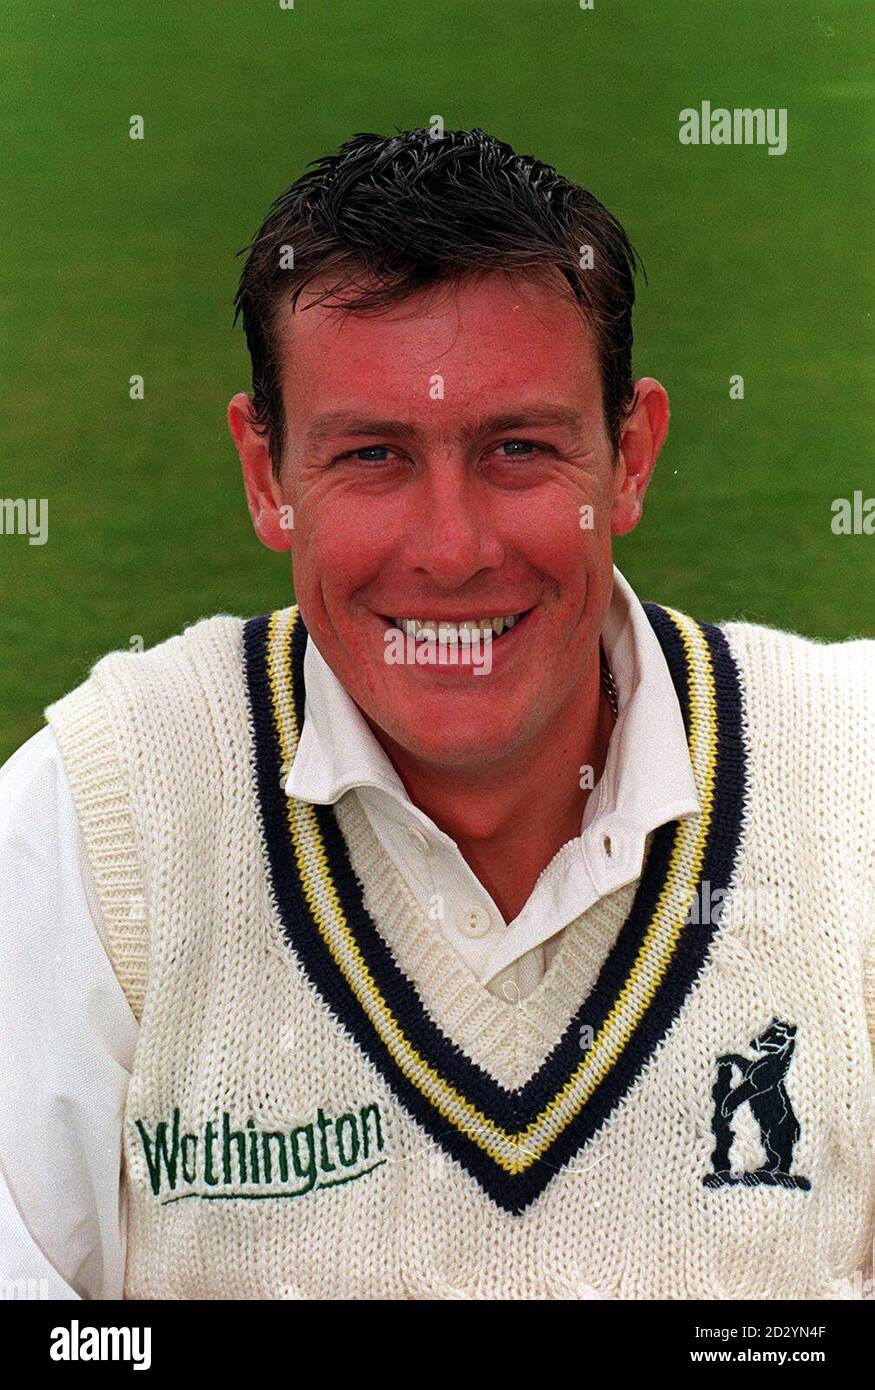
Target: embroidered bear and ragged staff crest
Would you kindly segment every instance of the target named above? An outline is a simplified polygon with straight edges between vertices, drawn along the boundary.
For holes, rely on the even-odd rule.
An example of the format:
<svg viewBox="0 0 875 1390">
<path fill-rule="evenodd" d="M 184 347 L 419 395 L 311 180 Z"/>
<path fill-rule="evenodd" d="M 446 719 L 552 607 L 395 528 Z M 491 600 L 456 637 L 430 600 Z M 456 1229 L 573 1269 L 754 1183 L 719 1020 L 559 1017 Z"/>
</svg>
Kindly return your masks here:
<svg viewBox="0 0 875 1390">
<path fill-rule="evenodd" d="M 767 1185 L 810 1190 L 809 1178 L 791 1173 L 794 1148 L 800 1136 L 800 1126 L 784 1084 L 795 1049 L 796 1026 L 774 1018 L 771 1024 L 749 1044 L 756 1054 L 753 1059 L 730 1053 L 717 1058 L 717 1077 L 712 1091 L 713 1107 L 712 1126 L 715 1144 L 712 1157 L 713 1171 L 703 1177 L 706 1187 Z M 753 1171 L 735 1172 L 730 1169 L 730 1152 L 735 1136 L 731 1119 L 746 1103 L 759 1128 L 764 1163 Z"/>
</svg>

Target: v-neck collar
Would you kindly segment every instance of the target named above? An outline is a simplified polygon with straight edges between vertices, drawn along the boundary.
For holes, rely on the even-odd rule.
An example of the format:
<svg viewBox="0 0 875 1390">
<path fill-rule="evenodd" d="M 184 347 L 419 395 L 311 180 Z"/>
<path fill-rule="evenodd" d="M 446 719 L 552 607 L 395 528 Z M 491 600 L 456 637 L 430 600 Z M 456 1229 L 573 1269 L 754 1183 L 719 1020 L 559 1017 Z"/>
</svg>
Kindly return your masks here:
<svg viewBox="0 0 875 1390">
<path fill-rule="evenodd" d="M 304 657 L 308 636 L 296 607 L 247 622 L 244 639 L 259 796 L 272 885 L 286 941 L 323 999 L 389 1084 L 401 1104 L 504 1210 L 521 1213 L 543 1190 L 555 1174 L 594 1134 L 628 1090 L 680 1011 L 707 957 L 715 926 L 688 921 L 697 894 L 729 889 L 741 832 L 745 783 L 740 679 L 722 631 L 672 610 L 646 603 L 645 608 L 671 671 L 684 720 L 702 813 L 657 828 L 631 908 L 594 985 L 545 1060 L 520 1088 L 504 1089 L 441 1031 L 370 918 L 332 807 L 287 798 L 283 786 L 295 754 L 304 716 Z M 581 1051 L 581 1028 L 591 1029 L 592 1045 Z"/>
<path fill-rule="evenodd" d="M 584 995 L 593 987 L 603 964 L 629 912 L 636 888 L 634 881 L 614 890 L 568 924 L 539 982 L 521 998 L 509 980 L 507 990 L 497 994 L 476 976 L 435 924 L 424 913 L 406 879 L 384 851 L 357 797 L 350 793 L 335 804 L 335 811 L 357 878 L 366 885 L 364 903 L 404 975 L 413 980 L 423 1004 L 443 1033 L 506 1089 L 520 1086 L 537 1070 L 577 1012 Z M 646 837 L 644 859 L 652 842 L 653 831 Z"/>
</svg>

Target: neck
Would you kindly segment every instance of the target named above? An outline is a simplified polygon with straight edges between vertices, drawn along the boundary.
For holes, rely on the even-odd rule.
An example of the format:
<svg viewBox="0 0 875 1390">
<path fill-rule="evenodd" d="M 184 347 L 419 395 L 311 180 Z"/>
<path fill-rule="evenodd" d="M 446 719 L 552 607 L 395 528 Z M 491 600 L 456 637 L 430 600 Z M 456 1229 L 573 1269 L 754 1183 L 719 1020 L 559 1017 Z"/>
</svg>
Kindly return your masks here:
<svg viewBox="0 0 875 1390">
<path fill-rule="evenodd" d="M 412 801 L 456 842 L 463 856 L 508 922 L 516 917 L 530 895 L 539 874 L 567 841 L 578 836 L 590 788 L 602 774 L 614 720 L 610 705 L 602 689 L 598 654 L 586 679 L 580 683 L 567 707 L 561 710 L 548 731 L 535 745 L 515 750 L 511 756 L 483 767 L 449 769 L 422 763 L 374 729 Z M 591 778 L 582 779 L 581 768 L 592 768 Z"/>
</svg>

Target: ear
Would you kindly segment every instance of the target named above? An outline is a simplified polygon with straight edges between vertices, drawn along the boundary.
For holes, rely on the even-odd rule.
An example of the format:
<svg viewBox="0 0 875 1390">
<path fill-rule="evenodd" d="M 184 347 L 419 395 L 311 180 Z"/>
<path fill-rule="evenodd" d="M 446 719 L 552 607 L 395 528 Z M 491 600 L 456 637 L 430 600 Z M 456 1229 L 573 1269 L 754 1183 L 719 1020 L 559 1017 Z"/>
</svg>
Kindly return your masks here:
<svg viewBox="0 0 875 1390">
<path fill-rule="evenodd" d="M 253 424 L 252 403 L 248 395 L 241 391 L 230 400 L 227 412 L 228 425 L 240 458 L 248 507 L 254 528 L 259 539 L 267 548 L 277 551 L 286 551 L 291 549 L 291 528 L 286 518 L 290 515 L 290 508 L 284 503 L 282 491 L 274 474 L 269 451 L 269 436 L 258 432 Z"/>
<path fill-rule="evenodd" d="M 668 431 L 669 419 L 669 403 L 667 393 L 661 384 L 653 378 L 642 378 L 635 384 L 636 403 L 621 432 L 619 456 L 615 472 L 615 486 L 611 517 L 612 534 L 621 535 L 631 531 L 640 519 L 645 494 L 659 453 Z"/>
</svg>

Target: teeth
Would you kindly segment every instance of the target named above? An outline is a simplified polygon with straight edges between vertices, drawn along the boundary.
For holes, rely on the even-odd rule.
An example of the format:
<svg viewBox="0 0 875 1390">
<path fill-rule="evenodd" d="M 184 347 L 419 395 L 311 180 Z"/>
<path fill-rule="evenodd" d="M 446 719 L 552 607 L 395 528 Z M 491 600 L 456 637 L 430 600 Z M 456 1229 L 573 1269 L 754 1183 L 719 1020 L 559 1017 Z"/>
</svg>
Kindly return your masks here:
<svg viewBox="0 0 875 1390">
<path fill-rule="evenodd" d="M 518 614 L 455 622 L 437 620 L 406 618 L 393 618 L 394 625 L 415 641 L 437 640 L 448 645 L 468 645 L 479 636 L 498 636 L 513 627 L 522 615 Z"/>
</svg>

